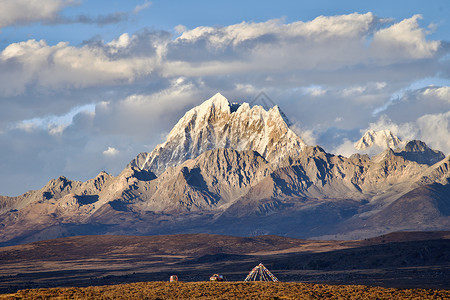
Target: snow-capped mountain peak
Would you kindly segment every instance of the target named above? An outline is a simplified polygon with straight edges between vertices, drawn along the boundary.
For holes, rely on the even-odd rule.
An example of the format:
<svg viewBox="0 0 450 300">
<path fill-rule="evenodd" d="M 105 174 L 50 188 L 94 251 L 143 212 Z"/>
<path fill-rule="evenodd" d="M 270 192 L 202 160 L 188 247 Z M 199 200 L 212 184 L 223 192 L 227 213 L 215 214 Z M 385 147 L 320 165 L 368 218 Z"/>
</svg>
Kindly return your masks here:
<svg viewBox="0 0 450 300">
<path fill-rule="evenodd" d="M 222 94 L 218 93 L 212 97 L 201 104 L 188 111 L 183 118 L 185 118 L 191 115 L 192 114 L 202 115 L 206 115 L 209 113 L 207 112 L 216 111 L 220 111 L 226 113 L 230 113 L 230 103 Z"/>
<path fill-rule="evenodd" d="M 380 149 L 384 149 L 391 148 L 393 149 L 401 147 L 404 145 L 404 142 L 396 136 L 389 130 L 379 130 L 381 131 L 368 130 L 359 141 L 355 143 L 354 147 L 358 150 L 368 150 L 371 148 L 376 148 L 376 152 Z"/>
<path fill-rule="evenodd" d="M 278 107 L 276 106 L 267 111 L 261 106 L 251 106 L 247 103 L 239 104 L 231 103 L 222 95 L 218 93 L 198 106 L 191 109 L 180 119 L 170 132 L 165 142 L 155 147 L 152 152 L 139 154 L 130 164 L 141 169 L 151 170 L 157 175 L 161 174 L 168 167 L 179 165 L 185 161 L 196 157 L 206 151 L 218 148 L 229 148 L 240 151 L 249 150 L 256 151 L 268 161 L 276 164 L 287 157 L 298 155 L 301 151 L 305 144 L 286 124 Z"/>
</svg>

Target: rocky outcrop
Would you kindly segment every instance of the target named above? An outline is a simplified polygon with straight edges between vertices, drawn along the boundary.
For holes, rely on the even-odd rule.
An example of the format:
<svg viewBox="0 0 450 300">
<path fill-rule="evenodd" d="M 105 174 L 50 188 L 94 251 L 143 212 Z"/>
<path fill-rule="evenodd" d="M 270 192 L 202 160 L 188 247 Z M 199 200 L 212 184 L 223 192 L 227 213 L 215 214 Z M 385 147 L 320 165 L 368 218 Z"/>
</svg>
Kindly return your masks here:
<svg viewBox="0 0 450 300">
<path fill-rule="evenodd" d="M 423 141 L 414 140 L 407 143 L 403 149 L 397 151 L 398 155 L 399 155 L 410 161 L 414 161 L 420 164 L 432 165 L 444 159 L 445 155 L 440 151 L 429 148 Z"/>
</svg>

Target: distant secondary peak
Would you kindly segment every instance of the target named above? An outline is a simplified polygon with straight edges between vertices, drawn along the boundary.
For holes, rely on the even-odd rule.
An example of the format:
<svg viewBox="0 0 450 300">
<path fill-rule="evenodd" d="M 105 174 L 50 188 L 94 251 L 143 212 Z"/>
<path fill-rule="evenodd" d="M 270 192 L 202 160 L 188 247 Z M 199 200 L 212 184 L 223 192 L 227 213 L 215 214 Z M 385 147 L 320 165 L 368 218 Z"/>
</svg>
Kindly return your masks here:
<svg viewBox="0 0 450 300">
<path fill-rule="evenodd" d="M 379 130 L 381 131 L 368 130 L 359 141 L 355 143 L 354 147 L 358 150 L 365 150 L 371 148 L 385 149 L 390 148 L 397 148 L 404 144 L 401 139 L 396 136 L 389 130 Z"/>
<path fill-rule="evenodd" d="M 403 157 L 408 160 L 418 162 L 416 163 L 423 164 L 432 165 L 444 159 L 445 155 L 440 151 L 431 149 L 423 142 L 419 140 L 413 140 L 408 142 L 402 150 L 397 151 L 399 155 Z"/>
<path fill-rule="evenodd" d="M 404 150 L 408 152 L 423 152 L 427 150 L 428 148 L 428 146 L 423 142 L 419 140 L 413 140 L 411 141 L 410 141 L 405 145 Z"/>
</svg>

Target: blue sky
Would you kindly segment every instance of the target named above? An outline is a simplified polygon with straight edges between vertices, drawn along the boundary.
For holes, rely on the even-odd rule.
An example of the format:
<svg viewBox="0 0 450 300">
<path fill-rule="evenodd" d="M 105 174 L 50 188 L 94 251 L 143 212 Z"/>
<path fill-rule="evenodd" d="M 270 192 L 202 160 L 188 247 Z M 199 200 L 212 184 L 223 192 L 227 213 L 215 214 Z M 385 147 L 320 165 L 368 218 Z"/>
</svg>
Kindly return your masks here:
<svg viewBox="0 0 450 300">
<path fill-rule="evenodd" d="M 325 0 L 307 1 L 170 1 L 0 0 L 0 144 L 0 195 L 18 195 L 30 189 L 38 189 L 52 178 L 63 175 L 76 180 L 87 180 L 103 170 L 116 175 L 139 152 L 152 150 L 165 136 L 186 110 L 221 91 L 230 101 L 251 101 L 261 90 L 265 92 L 286 111 L 300 136 L 309 144 L 319 144 L 332 153 L 348 155 L 355 151 L 352 144 L 368 129 L 390 129 L 402 139 L 421 139 L 434 148 L 450 155 L 450 2 L 446 0 L 414 1 L 338 1 Z"/>
</svg>

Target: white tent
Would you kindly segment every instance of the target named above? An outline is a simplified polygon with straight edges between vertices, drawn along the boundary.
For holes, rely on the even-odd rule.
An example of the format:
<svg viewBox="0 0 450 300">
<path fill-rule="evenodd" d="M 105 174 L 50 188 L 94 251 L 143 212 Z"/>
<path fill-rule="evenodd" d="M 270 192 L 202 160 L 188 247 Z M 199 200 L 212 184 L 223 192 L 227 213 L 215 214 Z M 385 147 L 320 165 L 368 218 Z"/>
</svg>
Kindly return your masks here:
<svg viewBox="0 0 450 300">
<path fill-rule="evenodd" d="M 253 268 L 245 279 L 244 281 L 272 281 L 277 282 L 279 281 L 261 262 L 260 264 Z"/>
</svg>

